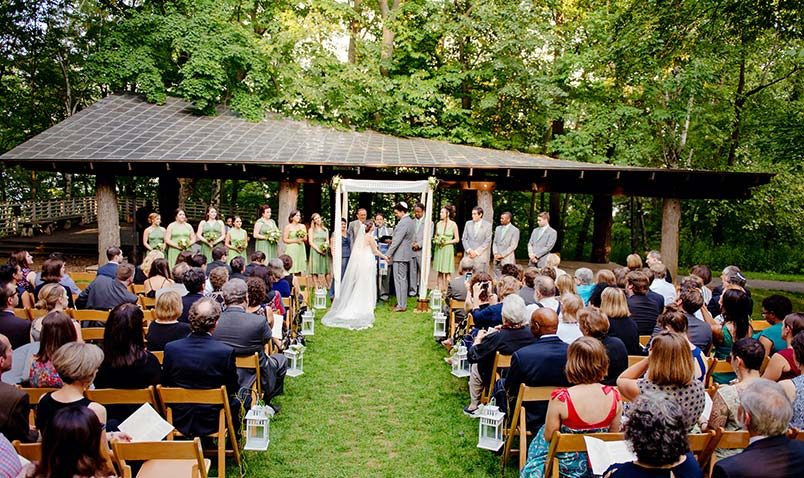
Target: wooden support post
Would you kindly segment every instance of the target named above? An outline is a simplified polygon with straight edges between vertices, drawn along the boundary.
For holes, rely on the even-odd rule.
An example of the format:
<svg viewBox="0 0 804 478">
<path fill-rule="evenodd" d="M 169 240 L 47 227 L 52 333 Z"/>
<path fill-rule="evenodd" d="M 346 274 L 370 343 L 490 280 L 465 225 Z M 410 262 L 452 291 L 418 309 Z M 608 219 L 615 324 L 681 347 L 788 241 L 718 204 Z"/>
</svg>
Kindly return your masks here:
<svg viewBox="0 0 804 478">
<path fill-rule="evenodd" d="M 158 192 L 159 212 L 162 218 L 163 227 L 173 221 L 175 211 L 178 207 L 178 202 L 179 185 L 176 177 L 171 175 L 160 175 L 159 180 Z"/>
<path fill-rule="evenodd" d="M 284 180 L 280 181 L 278 197 L 279 207 L 277 222 L 280 229 L 284 234 L 284 228 L 289 222 L 288 217 L 291 211 L 298 208 L 299 185 L 296 181 Z M 278 250 L 279 254 L 284 253 L 284 242 L 280 240 Z"/>
<path fill-rule="evenodd" d="M 492 195 L 494 186 L 491 182 L 491 187 L 477 190 L 477 205 L 482 208 L 484 212 L 483 219 L 491 224 L 494 224 L 494 212 L 493 199 Z M 488 184 L 487 182 L 482 184 Z"/>
<path fill-rule="evenodd" d="M 112 246 L 120 247 L 120 230 L 115 176 L 108 174 L 98 174 L 96 177 L 96 196 L 98 227 L 98 254 L 99 265 L 107 263 L 106 249 Z"/>
<path fill-rule="evenodd" d="M 324 210 L 322 202 L 322 189 L 323 185 L 320 182 L 308 183 L 303 184 L 303 214 L 309 218 L 313 213 L 317 212 L 324 217 L 331 219 L 330 212 L 332 210 Z M 333 230 L 334 225 L 328 225 L 327 228 Z"/>
<path fill-rule="evenodd" d="M 667 267 L 673 278 L 677 278 L 678 261 L 679 251 L 679 237 L 681 214 L 681 203 L 679 199 L 675 198 L 666 198 L 663 200 L 662 215 L 662 232 L 661 249 L 662 263 Z"/>
<path fill-rule="evenodd" d="M 613 201 L 611 195 L 598 194 L 593 196 L 592 205 L 594 223 L 591 262 L 596 263 L 608 263 L 611 251 L 611 240 L 612 218 Z"/>
</svg>

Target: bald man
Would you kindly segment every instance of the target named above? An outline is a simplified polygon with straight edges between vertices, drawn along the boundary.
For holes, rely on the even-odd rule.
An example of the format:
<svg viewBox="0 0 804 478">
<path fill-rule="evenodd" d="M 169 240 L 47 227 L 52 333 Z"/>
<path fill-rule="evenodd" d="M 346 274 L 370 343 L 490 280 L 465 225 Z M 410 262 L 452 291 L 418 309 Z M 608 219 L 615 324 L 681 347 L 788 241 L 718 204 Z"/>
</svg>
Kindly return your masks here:
<svg viewBox="0 0 804 478">
<path fill-rule="evenodd" d="M 511 365 L 505 384 L 508 400 L 508 410 L 515 405 L 521 383 L 530 386 L 542 386 L 565 387 L 570 385 L 566 378 L 564 371 L 567 360 L 568 345 L 557 336 L 558 318 L 556 312 L 548 308 L 541 308 L 532 312 L 530 323 L 531 332 L 537 339 L 535 343 L 521 348 L 512 354 Z M 526 405 L 527 419 L 527 426 L 529 430 L 537 430 L 545 421 L 547 402 L 537 402 Z"/>
</svg>

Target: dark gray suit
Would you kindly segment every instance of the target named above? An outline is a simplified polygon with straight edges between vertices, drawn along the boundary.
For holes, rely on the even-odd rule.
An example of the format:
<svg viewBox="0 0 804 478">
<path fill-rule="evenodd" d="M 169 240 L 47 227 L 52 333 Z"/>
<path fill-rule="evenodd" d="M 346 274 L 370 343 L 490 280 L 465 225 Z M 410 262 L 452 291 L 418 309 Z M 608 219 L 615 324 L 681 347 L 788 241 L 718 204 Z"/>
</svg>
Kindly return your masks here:
<svg viewBox="0 0 804 478">
<path fill-rule="evenodd" d="M 406 214 L 399 221 L 394 229 L 392 237 L 392 242 L 388 249 L 386 255 L 392 258 L 394 271 L 394 282 L 397 301 L 397 307 L 406 308 L 407 302 L 408 280 L 409 271 L 408 273 L 409 264 L 413 256 L 412 246 L 412 242 L 415 231 L 415 225 L 412 219 Z"/>
</svg>

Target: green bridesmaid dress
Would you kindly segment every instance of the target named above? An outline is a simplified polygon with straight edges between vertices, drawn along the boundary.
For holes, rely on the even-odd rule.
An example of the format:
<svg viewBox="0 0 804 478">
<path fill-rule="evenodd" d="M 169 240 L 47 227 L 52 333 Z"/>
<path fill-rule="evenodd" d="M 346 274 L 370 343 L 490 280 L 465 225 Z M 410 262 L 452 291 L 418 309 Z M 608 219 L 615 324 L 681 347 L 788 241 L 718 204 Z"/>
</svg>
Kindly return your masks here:
<svg viewBox="0 0 804 478">
<path fill-rule="evenodd" d="M 188 241 L 188 243 L 193 232 L 192 227 L 187 222 L 183 225 L 176 225 L 171 232 L 171 242 L 177 243 L 182 240 Z M 175 265 L 178 257 L 182 250 L 174 247 L 168 247 L 167 254 L 167 259 L 171 270 Z"/>
<path fill-rule="evenodd" d="M 285 253 L 292 258 L 293 263 L 289 273 L 293 274 L 298 273 L 306 273 L 307 268 L 306 253 L 306 247 L 304 243 L 285 244 Z M 291 238 L 295 238 L 296 230 L 291 233 Z"/>
<path fill-rule="evenodd" d="M 311 274 L 326 274 L 330 272 L 329 261 L 328 255 L 322 255 L 312 248 L 310 249 L 309 264 L 309 268 L 308 272 Z M 316 229 L 313 233 L 312 242 L 318 247 L 325 243 L 328 243 L 328 231 L 325 229 Z"/>
<path fill-rule="evenodd" d="M 148 244 L 152 249 L 156 249 L 161 250 L 164 254 L 165 250 L 165 244 L 164 240 L 165 232 L 165 228 L 161 227 L 157 227 L 152 230 L 149 234 L 148 239 Z"/>
<path fill-rule="evenodd" d="M 218 240 L 224 233 L 223 221 L 214 221 L 216 222 L 205 221 L 204 225 L 202 229 L 202 236 L 207 234 L 211 232 L 217 233 L 217 236 L 213 239 L 207 239 L 212 243 Z M 207 259 L 208 263 L 212 261 L 212 248 L 205 243 L 201 242 L 201 252 Z"/>
<path fill-rule="evenodd" d="M 228 257 L 228 261 L 230 261 L 236 257 L 242 257 L 246 261 L 247 246 L 248 240 L 248 236 L 245 230 L 241 228 L 241 229 L 233 228 L 229 230 L 230 238 L 230 245 L 234 246 L 235 241 L 246 241 L 246 248 L 244 248 L 242 252 L 238 252 L 234 249 L 229 249 Z"/>
<path fill-rule="evenodd" d="M 434 245 L 433 264 L 432 269 L 437 272 L 450 274 L 454 273 L 454 244 L 448 244 L 443 246 Z M 453 240 L 453 234 L 452 221 L 445 225 L 443 222 L 439 221 L 436 226 L 436 236 L 444 236 L 449 240 Z"/>
<path fill-rule="evenodd" d="M 277 244 L 264 239 L 257 239 L 255 242 L 255 251 L 259 251 L 263 252 L 268 260 L 278 257 Z M 264 220 L 262 217 L 257 221 L 259 234 L 265 236 L 272 231 L 280 231 L 273 219 Z"/>
</svg>

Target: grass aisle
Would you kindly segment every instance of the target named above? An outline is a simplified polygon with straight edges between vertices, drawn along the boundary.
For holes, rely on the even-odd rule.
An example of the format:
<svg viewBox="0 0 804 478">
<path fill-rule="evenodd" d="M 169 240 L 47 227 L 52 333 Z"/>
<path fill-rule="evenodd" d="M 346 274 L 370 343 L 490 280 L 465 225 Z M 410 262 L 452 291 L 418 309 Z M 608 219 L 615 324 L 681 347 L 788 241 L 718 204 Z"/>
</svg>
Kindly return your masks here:
<svg viewBox="0 0 804 478">
<path fill-rule="evenodd" d="M 357 331 L 327 328 L 320 324 L 321 312 L 317 313 L 315 335 L 309 338 L 305 353 L 304 376 L 286 379 L 285 394 L 277 400 L 283 409 L 271 423 L 271 443 L 266 453 L 246 452 L 246 476 L 320 477 L 483 477 L 500 476 L 499 458 L 490 452 L 476 448 L 478 422 L 461 414 L 468 397 L 466 380 L 453 377 L 443 359 L 445 352 L 432 338 L 432 321 L 428 314 L 393 314 L 384 303 L 377 308 L 375 325 L 372 329 Z"/>
</svg>

